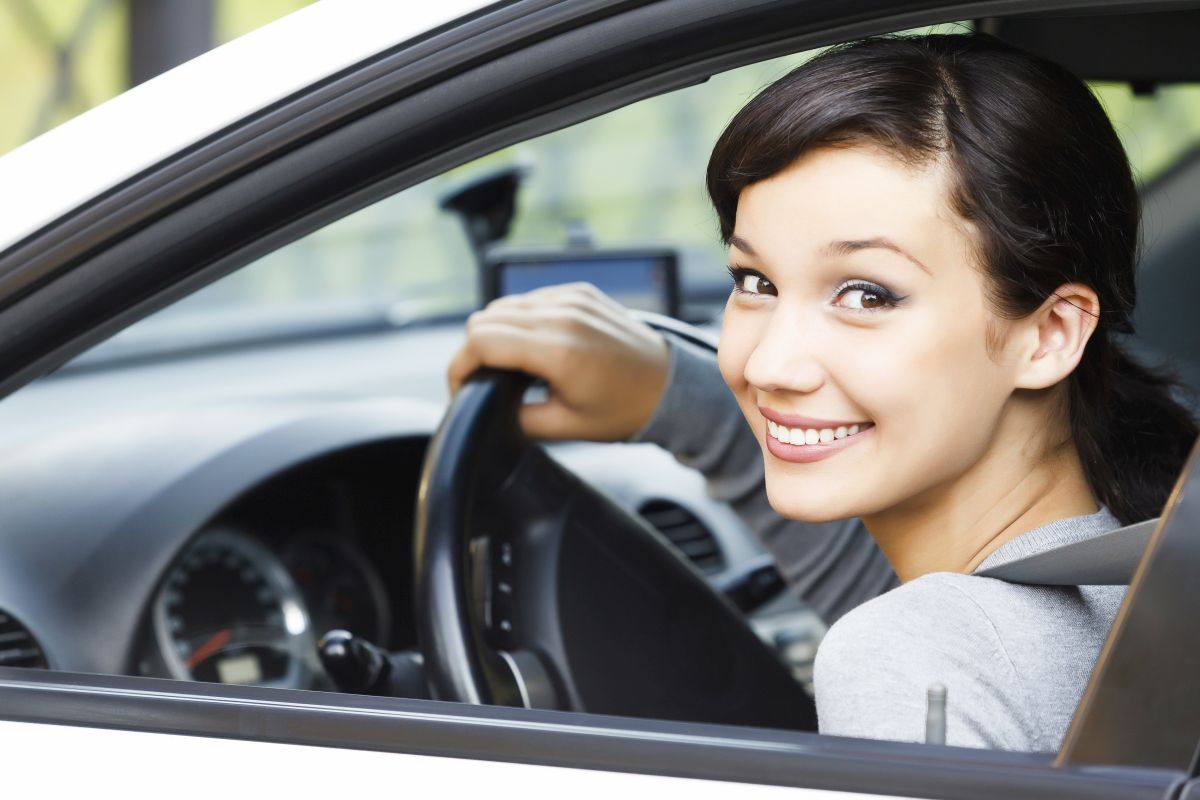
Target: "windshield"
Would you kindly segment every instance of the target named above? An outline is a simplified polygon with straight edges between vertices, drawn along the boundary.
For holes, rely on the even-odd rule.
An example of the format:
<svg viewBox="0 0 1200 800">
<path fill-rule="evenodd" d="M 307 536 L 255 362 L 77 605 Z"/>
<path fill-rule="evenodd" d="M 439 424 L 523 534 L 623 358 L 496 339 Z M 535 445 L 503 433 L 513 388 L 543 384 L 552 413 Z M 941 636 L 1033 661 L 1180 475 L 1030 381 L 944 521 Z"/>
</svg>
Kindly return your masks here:
<svg viewBox="0 0 1200 800">
<path fill-rule="evenodd" d="M 810 51 L 720 74 L 705 83 L 646 100 L 554 133 L 512 146 L 401 192 L 335 222 L 271 254 L 129 328 L 81 358 L 104 360 L 121 352 L 170 349 L 359 327 L 389 327 L 462 316 L 480 305 L 477 261 L 458 218 L 439 207 L 447 192 L 476 175 L 508 166 L 520 166 L 525 176 L 518 191 L 516 215 L 504 244 L 516 247 L 561 247 L 569 236 L 582 237 L 598 247 L 667 247 L 677 252 L 684 299 L 707 287 L 709 295 L 726 290 L 725 259 L 703 183 L 709 150 L 730 116 L 760 89 L 817 51 Z M 1149 95 L 1135 95 L 1126 84 L 1092 84 L 1116 125 L 1141 183 L 1152 180 L 1200 143 L 1200 84 L 1163 85 Z"/>
</svg>

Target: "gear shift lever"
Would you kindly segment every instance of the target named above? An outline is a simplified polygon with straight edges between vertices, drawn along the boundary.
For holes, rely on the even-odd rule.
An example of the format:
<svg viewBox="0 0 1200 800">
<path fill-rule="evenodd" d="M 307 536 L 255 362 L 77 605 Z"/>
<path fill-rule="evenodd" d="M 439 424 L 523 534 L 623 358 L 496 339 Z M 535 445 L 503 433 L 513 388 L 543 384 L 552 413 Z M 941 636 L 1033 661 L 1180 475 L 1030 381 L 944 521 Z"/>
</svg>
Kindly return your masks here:
<svg viewBox="0 0 1200 800">
<path fill-rule="evenodd" d="M 317 647 L 320 658 L 326 672 L 340 691 L 349 693 L 427 699 L 429 695 L 426 684 L 422 655 L 413 649 L 391 653 L 345 630 L 335 629 L 326 633 L 318 643 Z"/>
</svg>

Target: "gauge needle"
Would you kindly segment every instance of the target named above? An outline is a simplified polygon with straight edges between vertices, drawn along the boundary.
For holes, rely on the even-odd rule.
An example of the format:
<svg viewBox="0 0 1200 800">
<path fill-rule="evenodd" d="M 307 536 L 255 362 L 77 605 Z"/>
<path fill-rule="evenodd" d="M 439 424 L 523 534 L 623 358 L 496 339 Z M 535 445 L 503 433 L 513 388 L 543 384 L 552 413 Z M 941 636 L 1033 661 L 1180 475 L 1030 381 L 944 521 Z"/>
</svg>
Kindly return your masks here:
<svg viewBox="0 0 1200 800">
<path fill-rule="evenodd" d="M 231 630 L 227 628 L 218 631 L 203 644 L 193 652 L 186 662 L 187 669 L 192 669 L 197 665 L 219 650 L 227 644 L 231 637 Z"/>
</svg>

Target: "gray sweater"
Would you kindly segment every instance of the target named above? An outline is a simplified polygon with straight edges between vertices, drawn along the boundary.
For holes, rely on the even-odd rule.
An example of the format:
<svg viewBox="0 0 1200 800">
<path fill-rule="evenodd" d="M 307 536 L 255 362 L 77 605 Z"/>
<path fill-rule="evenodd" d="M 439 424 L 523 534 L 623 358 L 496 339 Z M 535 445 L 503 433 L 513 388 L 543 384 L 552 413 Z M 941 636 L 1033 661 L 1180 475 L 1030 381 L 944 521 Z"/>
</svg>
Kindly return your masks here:
<svg viewBox="0 0 1200 800">
<path fill-rule="evenodd" d="M 821 733 L 916 742 L 924 740 L 927 688 L 935 682 L 948 687 L 946 744 L 1025 751 L 1055 751 L 1059 747 L 1125 593 L 1126 586 L 1029 586 L 960 573 L 933 573 L 919 577 L 851 611 L 829 629 L 818 651 L 813 675 Z M 1104 506 L 1096 513 L 1059 520 L 1021 535 L 1000 547 L 977 568 L 982 570 L 1117 528 L 1120 522 Z"/>
<path fill-rule="evenodd" d="M 927 687 L 936 682 L 948 687 L 946 744 L 1028 751 L 1057 750 L 1124 594 L 1125 586 L 1046 587 L 1011 584 L 994 579 L 954 573 L 931 573 L 902 586 L 859 520 L 812 525 L 782 518 L 770 508 L 764 489 L 762 451 L 725 384 L 710 353 L 668 336 L 672 358 L 667 388 L 653 417 L 633 440 L 653 442 L 673 453 L 678 460 L 703 472 L 711 495 L 728 502 L 773 554 L 790 585 L 832 625 L 818 649 L 814 680 L 821 733 L 916 742 L 924 740 Z M 980 565 L 981 570 L 1115 528 L 1121 524 L 1103 507 L 1098 513 L 1061 520 L 1023 534 L 999 548 Z"/>
</svg>

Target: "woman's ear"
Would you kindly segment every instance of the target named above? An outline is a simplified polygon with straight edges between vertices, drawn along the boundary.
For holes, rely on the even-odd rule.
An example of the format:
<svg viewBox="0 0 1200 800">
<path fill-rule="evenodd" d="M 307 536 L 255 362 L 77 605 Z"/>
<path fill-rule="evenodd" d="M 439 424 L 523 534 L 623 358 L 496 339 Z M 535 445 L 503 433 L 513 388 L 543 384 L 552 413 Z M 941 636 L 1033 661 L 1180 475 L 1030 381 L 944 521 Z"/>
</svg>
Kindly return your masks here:
<svg viewBox="0 0 1200 800">
<path fill-rule="evenodd" d="M 1095 291 L 1084 284 L 1070 283 L 1061 286 L 1032 314 L 1018 324 L 1024 329 L 1022 338 L 1025 343 L 1019 355 L 1016 388 L 1041 389 L 1054 385 L 1069 375 L 1081 360 L 1086 345 L 1097 325 L 1100 309 L 1099 300 Z"/>
</svg>

